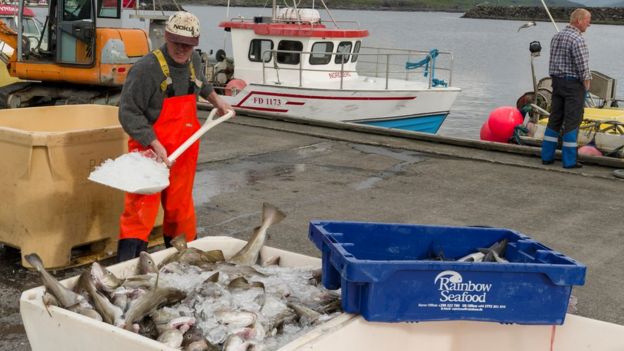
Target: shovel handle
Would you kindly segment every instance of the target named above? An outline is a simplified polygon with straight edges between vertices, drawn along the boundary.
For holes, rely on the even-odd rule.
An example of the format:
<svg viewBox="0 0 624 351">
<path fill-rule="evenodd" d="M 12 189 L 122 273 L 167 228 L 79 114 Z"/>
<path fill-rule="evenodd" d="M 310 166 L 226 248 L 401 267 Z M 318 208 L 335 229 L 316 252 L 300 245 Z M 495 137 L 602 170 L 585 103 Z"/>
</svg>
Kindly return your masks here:
<svg viewBox="0 0 624 351">
<path fill-rule="evenodd" d="M 234 111 L 230 110 L 222 116 L 215 118 L 217 110 L 216 108 L 213 108 L 210 113 L 205 122 L 202 126 L 171 154 L 168 158 L 170 162 L 173 162 L 185 151 L 196 141 L 204 134 L 209 130 L 215 126 L 229 119 L 234 115 Z"/>
</svg>

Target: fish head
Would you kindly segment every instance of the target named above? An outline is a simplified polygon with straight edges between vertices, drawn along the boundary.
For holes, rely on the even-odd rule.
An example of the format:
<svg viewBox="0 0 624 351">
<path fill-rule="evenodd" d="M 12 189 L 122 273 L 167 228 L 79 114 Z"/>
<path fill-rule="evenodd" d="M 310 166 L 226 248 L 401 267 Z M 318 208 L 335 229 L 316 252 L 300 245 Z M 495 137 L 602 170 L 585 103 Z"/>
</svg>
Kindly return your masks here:
<svg viewBox="0 0 624 351">
<path fill-rule="evenodd" d="M 188 248 L 188 246 L 186 240 L 186 235 L 184 234 L 180 234 L 171 240 L 171 245 L 179 251 L 183 251 Z"/>
<path fill-rule="evenodd" d="M 138 264 L 138 270 L 139 274 L 157 273 L 158 271 L 157 267 L 154 260 L 153 259 L 150 254 L 144 251 L 143 250 L 140 254 Z"/>
</svg>

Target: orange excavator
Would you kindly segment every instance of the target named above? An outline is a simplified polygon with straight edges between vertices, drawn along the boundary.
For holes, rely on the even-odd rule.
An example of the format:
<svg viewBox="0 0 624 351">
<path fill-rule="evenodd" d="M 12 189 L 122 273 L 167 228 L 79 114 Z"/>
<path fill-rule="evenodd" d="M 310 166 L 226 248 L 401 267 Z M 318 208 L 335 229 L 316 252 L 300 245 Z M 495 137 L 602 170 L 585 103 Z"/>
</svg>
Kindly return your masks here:
<svg viewBox="0 0 624 351">
<path fill-rule="evenodd" d="M 134 28 L 123 22 L 129 20 L 121 0 L 50 0 L 43 31 L 38 38 L 25 34 L 22 18 L 25 0 L 19 0 L 19 20 L 16 32 L 0 20 L 0 39 L 15 50 L 5 61 L 10 75 L 23 80 L 0 88 L 0 107 L 8 107 L 12 108 L 45 104 L 90 103 L 116 104 L 124 81 L 132 64 L 150 51 L 150 40 L 145 28 Z M 161 15 L 160 22 L 163 28 L 166 17 L 165 13 L 158 11 Z"/>
</svg>

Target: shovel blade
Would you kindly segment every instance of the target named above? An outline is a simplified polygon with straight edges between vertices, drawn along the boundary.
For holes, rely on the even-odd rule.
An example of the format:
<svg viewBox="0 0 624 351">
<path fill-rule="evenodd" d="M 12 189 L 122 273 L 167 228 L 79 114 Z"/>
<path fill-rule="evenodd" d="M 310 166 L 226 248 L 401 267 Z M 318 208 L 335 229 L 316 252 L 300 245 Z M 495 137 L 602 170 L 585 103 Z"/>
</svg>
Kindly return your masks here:
<svg viewBox="0 0 624 351">
<path fill-rule="evenodd" d="M 164 164 L 153 159 L 145 156 L 138 152 L 132 152 L 118 157 L 114 160 L 107 160 L 94 170 L 90 175 L 88 179 L 94 182 L 130 193 L 141 194 L 147 195 L 157 193 L 169 186 L 169 170 Z"/>
</svg>

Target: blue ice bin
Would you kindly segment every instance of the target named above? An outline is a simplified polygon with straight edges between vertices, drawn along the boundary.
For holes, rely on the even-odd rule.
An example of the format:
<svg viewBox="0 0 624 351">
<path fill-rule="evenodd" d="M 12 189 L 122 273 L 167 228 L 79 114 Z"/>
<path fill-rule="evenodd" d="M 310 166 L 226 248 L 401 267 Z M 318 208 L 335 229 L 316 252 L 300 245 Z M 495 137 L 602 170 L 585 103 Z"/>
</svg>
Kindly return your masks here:
<svg viewBox="0 0 624 351">
<path fill-rule="evenodd" d="M 563 324 L 573 284 L 584 285 L 586 266 L 513 230 L 498 228 L 438 226 L 358 222 L 312 221 L 309 227 L 309 237 L 322 252 L 322 283 L 328 290 L 341 288 L 342 306 L 346 312 L 361 314 L 367 321 L 392 322 L 456 320 L 469 320 L 524 324 Z M 456 262 L 458 258 L 476 252 L 478 248 L 486 248 L 506 238 L 508 242 L 504 256 L 510 263 L 482 262 Z M 443 257 L 442 261 L 433 258 Z"/>
</svg>

